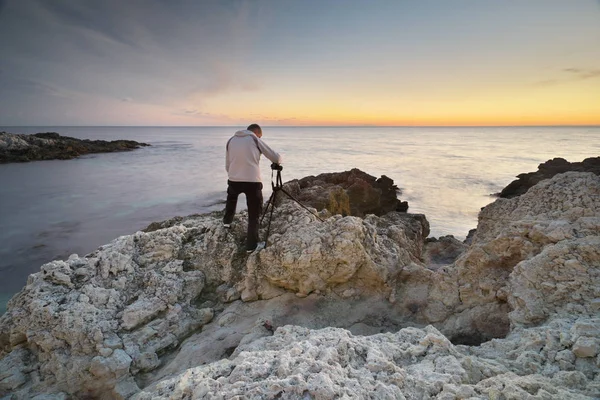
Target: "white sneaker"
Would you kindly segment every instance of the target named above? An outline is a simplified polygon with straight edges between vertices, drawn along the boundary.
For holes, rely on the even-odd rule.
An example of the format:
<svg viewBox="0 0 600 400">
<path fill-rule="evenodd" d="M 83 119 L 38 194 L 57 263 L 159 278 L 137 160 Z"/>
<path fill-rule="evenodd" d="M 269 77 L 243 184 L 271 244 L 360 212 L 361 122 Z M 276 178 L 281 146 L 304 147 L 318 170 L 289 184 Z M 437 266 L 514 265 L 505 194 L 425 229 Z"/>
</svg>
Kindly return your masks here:
<svg viewBox="0 0 600 400">
<path fill-rule="evenodd" d="M 231 226 L 231 224 L 223 223 L 223 227 L 229 229 Z"/>
<path fill-rule="evenodd" d="M 265 248 L 266 245 L 265 242 L 259 242 L 255 248 L 253 249 L 248 249 L 245 251 L 249 254 L 252 253 L 256 251 L 259 251 Z"/>
</svg>

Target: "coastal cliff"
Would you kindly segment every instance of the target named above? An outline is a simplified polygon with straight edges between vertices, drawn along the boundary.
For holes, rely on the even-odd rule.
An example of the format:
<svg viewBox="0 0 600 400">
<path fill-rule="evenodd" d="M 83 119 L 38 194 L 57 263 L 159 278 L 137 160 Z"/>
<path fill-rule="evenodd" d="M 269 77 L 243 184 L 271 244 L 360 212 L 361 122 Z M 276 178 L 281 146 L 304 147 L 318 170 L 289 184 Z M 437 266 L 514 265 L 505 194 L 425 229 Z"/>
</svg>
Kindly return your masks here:
<svg viewBox="0 0 600 400">
<path fill-rule="evenodd" d="M 129 151 L 149 145 L 145 143 L 140 143 L 129 140 L 117 140 L 113 141 L 95 140 L 83 140 L 70 137 L 62 136 L 54 132 L 39 133 L 31 135 L 19 134 L 15 134 L 4 132 L 0 132 L 0 163 L 21 162 L 58 159 L 64 160 L 71 159 L 87 154 L 112 152 Z"/>
<path fill-rule="evenodd" d="M 450 238 L 428 241 L 429 223 L 423 215 L 392 211 L 377 215 L 344 205 L 351 185 L 340 185 L 343 189 L 327 187 L 322 209 L 317 210 L 324 223 L 285 196 L 277 204 L 266 249 L 246 256 L 243 247 L 247 217 L 241 212 L 230 231 L 222 226 L 219 213 L 178 218 L 153 225 L 145 231 L 118 238 L 89 255 L 46 264 L 9 303 L 7 313 L 0 318 L 0 392 L 20 400 L 34 396 L 155 399 L 214 398 L 308 399 L 359 398 L 517 398 L 588 399 L 600 396 L 600 177 L 592 173 L 567 172 L 539 182 L 519 197 L 498 199 L 481 211 L 476 233 L 468 246 Z M 303 187 L 315 192 L 315 186 L 298 181 L 287 187 L 301 198 Z M 361 182 L 364 194 L 353 199 L 373 198 L 373 192 Z"/>
</svg>

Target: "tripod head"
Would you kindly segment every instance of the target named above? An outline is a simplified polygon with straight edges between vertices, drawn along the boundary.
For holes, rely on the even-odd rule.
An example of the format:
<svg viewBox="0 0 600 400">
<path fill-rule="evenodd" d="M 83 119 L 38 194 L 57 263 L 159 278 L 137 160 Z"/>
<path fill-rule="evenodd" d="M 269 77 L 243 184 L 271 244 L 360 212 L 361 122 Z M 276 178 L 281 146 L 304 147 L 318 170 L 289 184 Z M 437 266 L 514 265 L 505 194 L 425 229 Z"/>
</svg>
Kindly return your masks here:
<svg viewBox="0 0 600 400">
<path fill-rule="evenodd" d="M 281 174 L 282 169 L 283 171 L 283 166 L 280 166 L 282 165 L 276 163 L 272 163 L 271 166 L 272 173 L 271 176 L 271 182 L 273 191 L 281 190 L 283 186 Z M 277 171 L 275 183 L 273 183 L 273 171 Z"/>
</svg>

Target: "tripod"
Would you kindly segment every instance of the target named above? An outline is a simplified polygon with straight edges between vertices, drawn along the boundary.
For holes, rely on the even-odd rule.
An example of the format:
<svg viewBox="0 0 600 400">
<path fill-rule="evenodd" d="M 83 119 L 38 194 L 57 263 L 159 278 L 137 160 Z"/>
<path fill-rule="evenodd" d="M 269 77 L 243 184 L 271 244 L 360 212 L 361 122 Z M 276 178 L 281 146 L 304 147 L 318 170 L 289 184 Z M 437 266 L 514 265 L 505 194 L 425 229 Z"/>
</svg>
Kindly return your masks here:
<svg viewBox="0 0 600 400">
<path fill-rule="evenodd" d="M 267 231 L 265 238 L 265 248 L 266 248 L 269 235 L 270 231 L 271 222 L 275 206 L 275 202 L 277 193 L 281 192 L 288 196 L 292 200 L 294 201 L 313 215 L 320 221 L 323 222 L 323 220 L 304 205 L 283 188 L 281 173 L 283 168 L 281 165 L 273 163 L 271 166 L 272 171 L 271 176 L 272 194 L 268 200 L 264 210 L 263 215 L 260 221 L 261 226 L 265 217 L 270 205 L 271 209 L 269 216 Z M 275 183 L 273 183 L 273 171 L 277 171 Z"/>
</svg>

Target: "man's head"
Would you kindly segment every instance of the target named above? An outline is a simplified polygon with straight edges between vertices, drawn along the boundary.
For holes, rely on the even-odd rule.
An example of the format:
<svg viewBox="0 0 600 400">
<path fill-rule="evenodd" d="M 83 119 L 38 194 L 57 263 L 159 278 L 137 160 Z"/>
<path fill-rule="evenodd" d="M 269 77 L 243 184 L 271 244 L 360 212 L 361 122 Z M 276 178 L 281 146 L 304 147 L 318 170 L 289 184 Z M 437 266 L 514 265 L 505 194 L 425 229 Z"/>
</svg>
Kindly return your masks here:
<svg viewBox="0 0 600 400">
<path fill-rule="evenodd" d="M 248 126 L 247 130 L 251 131 L 259 138 L 263 137 L 262 136 L 262 131 L 261 127 L 257 124 L 252 124 Z"/>
</svg>

